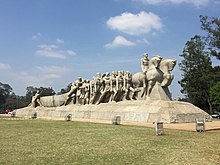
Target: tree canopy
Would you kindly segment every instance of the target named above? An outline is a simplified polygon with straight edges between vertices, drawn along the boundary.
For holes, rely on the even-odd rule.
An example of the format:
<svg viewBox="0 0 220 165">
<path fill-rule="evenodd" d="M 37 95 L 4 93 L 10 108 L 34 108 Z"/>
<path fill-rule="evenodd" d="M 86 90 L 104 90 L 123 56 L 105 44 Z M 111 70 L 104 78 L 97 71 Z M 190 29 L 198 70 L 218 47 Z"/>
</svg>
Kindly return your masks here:
<svg viewBox="0 0 220 165">
<path fill-rule="evenodd" d="M 1 82 L 0 83 L 0 106 L 4 104 L 6 101 L 6 100 L 10 95 L 13 89 L 12 88 L 9 84 L 5 84 Z"/>
<path fill-rule="evenodd" d="M 213 113 L 212 106 L 217 104 L 217 94 L 215 90 L 218 90 L 218 85 L 217 85 L 220 81 L 220 66 L 212 66 L 211 56 L 215 56 L 216 58 L 220 60 L 220 19 L 212 17 L 212 18 L 205 16 L 200 16 L 201 25 L 201 29 L 207 32 L 207 35 L 203 37 L 196 35 L 186 42 L 185 46 L 181 55 L 180 55 L 183 59 L 179 64 L 181 70 L 183 71 L 182 78 L 179 82 L 182 88 L 181 92 L 186 95 L 189 101 L 201 108 L 207 110 L 212 114 Z"/>
<path fill-rule="evenodd" d="M 218 83 L 211 87 L 209 91 L 210 99 L 213 106 L 218 107 L 220 106 L 220 82 L 218 82 Z"/>
<path fill-rule="evenodd" d="M 216 57 L 216 58 L 220 60 L 220 19 L 218 18 L 213 17 L 211 18 L 207 16 L 202 16 L 201 14 L 200 18 L 202 31 L 203 30 L 207 32 L 207 36 L 205 36 L 206 42 L 207 46 L 208 45 L 212 55 Z"/>
<path fill-rule="evenodd" d="M 4 84 L 0 82 L 0 110 L 10 109 L 15 109 L 24 107 L 28 105 L 31 101 L 32 97 L 36 92 L 38 89 L 39 91 L 41 96 L 47 96 L 54 95 L 56 94 L 54 90 L 50 87 L 41 87 L 37 88 L 37 87 L 30 86 L 26 88 L 26 96 L 17 96 L 13 91 L 12 93 L 12 89 L 9 84 Z"/>
<path fill-rule="evenodd" d="M 189 99 L 192 103 L 203 109 L 209 109 L 212 114 L 212 110 L 209 99 L 209 92 L 208 94 L 209 89 L 212 85 L 211 79 L 212 75 L 212 63 L 210 58 L 208 52 L 205 51 L 205 44 L 202 40 L 202 37 L 201 37 L 197 35 L 193 37 L 188 41 L 187 41 L 183 50 L 183 54 L 179 55 L 184 59 L 179 63 L 180 70 L 184 71 L 183 72 L 183 79 L 179 81 L 180 84 L 182 88 L 181 92 L 185 94 Z"/>
</svg>

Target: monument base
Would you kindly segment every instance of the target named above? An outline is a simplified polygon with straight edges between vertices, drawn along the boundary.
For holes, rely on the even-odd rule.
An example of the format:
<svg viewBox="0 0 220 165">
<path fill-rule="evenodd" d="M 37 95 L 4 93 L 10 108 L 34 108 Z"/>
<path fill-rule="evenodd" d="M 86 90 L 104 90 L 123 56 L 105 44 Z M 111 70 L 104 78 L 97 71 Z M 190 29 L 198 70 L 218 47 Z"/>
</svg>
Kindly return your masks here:
<svg viewBox="0 0 220 165">
<path fill-rule="evenodd" d="M 166 123 L 182 123 L 195 122 L 197 118 L 202 118 L 207 121 L 211 121 L 212 119 L 210 115 L 204 111 L 190 103 L 177 101 L 149 100 L 134 100 L 132 101 L 125 101 L 114 103 L 115 102 L 109 103 L 105 103 L 97 105 L 76 105 L 74 104 L 65 106 L 53 107 L 35 107 L 37 108 L 29 107 L 22 108 L 16 110 L 16 116 L 21 117 L 26 117 L 30 118 L 33 113 L 37 112 L 37 118 L 45 119 L 60 120 L 64 120 L 67 115 L 72 114 L 72 120 L 90 121 L 111 122 L 113 118 L 118 114 L 121 118 L 121 123 L 125 122 L 142 123 L 151 123 L 159 121 Z"/>
</svg>

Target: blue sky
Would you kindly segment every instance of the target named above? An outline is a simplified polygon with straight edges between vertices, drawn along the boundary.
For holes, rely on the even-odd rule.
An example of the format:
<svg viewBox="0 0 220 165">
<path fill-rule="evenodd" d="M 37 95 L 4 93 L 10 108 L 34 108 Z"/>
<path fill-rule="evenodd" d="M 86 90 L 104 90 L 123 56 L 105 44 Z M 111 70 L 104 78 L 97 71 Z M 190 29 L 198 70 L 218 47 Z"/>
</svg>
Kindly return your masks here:
<svg viewBox="0 0 220 165">
<path fill-rule="evenodd" d="M 85 79 L 91 79 L 98 72 L 103 73 L 115 70 L 122 70 L 134 73 L 141 71 L 140 64 L 140 59 L 146 51 L 150 56 L 159 55 L 164 58 L 173 58 L 181 61 L 179 54 L 181 54 L 184 46 L 187 41 L 196 34 L 203 35 L 204 33 L 200 28 L 199 15 L 204 15 L 212 17 L 220 17 L 220 0 L 55 0 L 0 0 L 0 82 L 10 84 L 14 92 L 18 95 L 25 95 L 27 86 L 41 87 L 39 86 L 51 87 L 57 92 L 78 78 L 79 76 Z M 174 98 L 180 95 L 180 87 L 177 82 L 181 79 L 181 73 L 177 64 L 173 72 L 175 78 L 170 88 Z M 213 60 L 215 66 L 219 61 Z"/>
</svg>

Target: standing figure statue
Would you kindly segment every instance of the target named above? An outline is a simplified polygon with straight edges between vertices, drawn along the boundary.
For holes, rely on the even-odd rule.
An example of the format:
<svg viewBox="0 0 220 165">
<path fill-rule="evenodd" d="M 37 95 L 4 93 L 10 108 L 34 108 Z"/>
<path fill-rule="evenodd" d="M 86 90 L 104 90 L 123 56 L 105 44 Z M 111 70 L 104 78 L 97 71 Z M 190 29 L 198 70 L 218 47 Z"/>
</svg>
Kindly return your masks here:
<svg viewBox="0 0 220 165">
<path fill-rule="evenodd" d="M 110 80 L 111 85 L 110 83 L 111 87 L 111 91 L 110 89 L 111 93 L 110 100 L 108 101 L 113 101 L 117 93 L 116 87 L 116 83 L 117 73 L 116 71 L 112 71 L 112 73 L 110 78 L 111 82 Z"/>
<path fill-rule="evenodd" d="M 90 100 L 90 81 L 88 80 L 86 80 L 85 85 L 85 104 L 89 104 Z"/>
<path fill-rule="evenodd" d="M 81 93 L 79 99 L 79 103 L 82 105 L 90 103 L 89 102 L 89 89 L 90 91 L 89 86 L 89 80 L 84 80 L 82 85 L 83 86 L 79 87 L 80 93 Z"/>
<path fill-rule="evenodd" d="M 121 101 L 123 96 L 124 89 L 123 88 L 124 86 L 123 73 L 122 71 L 118 71 L 118 74 L 116 78 L 116 94 L 114 99 L 113 97 L 114 101 L 117 101 L 115 102 L 120 101 Z"/>
<path fill-rule="evenodd" d="M 81 88 L 83 84 L 83 81 L 81 77 L 78 77 L 78 81 L 77 79 L 75 82 L 77 88 L 76 95 L 76 104 L 81 104 L 80 99 L 82 93 L 81 89 L 83 88 Z"/>
<path fill-rule="evenodd" d="M 38 89 L 37 92 L 35 94 L 32 98 L 32 100 L 30 106 L 34 107 L 34 108 L 38 106 L 42 106 L 41 102 L 40 101 L 40 93 Z"/>
<path fill-rule="evenodd" d="M 76 98 L 76 96 L 77 86 L 75 82 L 73 82 L 71 86 L 70 91 L 68 93 L 67 98 L 64 104 L 65 105 L 69 104 L 71 99 L 73 100 L 72 103 L 75 104 Z"/>
<path fill-rule="evenodd" d="M 101 95 L 97 103 L 97 104 L 101 103 L 105 103 L 110 101 L 111 91 L 111 79 L 110 74 L 108 71 L 107 73 L 103 75 L 103 87 L 101 91 Z"/>
<path fill-rule="evenodd" d="M 146 53 L 144 53 L 143 57 L 141 59 L 141 68 L 142 72 L 146 73 L 148 69 L 148 62 L 149 64 L 148 54 Z"/>
<path fill-rule="evenodd" d="M 124 90 L 125 92 L 123 100 L 133 100 L 133 96 L 135 92 L 135 91 L 132 85 L 132 77 L 131 73 L 127 71 L 126 73 L 125 71 L 124 78 Z"/>
<path fill-rule="evenodd" d="M 92 78 L 94 79 L 90 81 L 90 103 L 93 104 L 94 104 L 98 101 L 101 94 L 101 91 L 100 93 L 102 86 L 102 78 L 100 73 L 97 73 L 95 77 Z"/>
</svg>

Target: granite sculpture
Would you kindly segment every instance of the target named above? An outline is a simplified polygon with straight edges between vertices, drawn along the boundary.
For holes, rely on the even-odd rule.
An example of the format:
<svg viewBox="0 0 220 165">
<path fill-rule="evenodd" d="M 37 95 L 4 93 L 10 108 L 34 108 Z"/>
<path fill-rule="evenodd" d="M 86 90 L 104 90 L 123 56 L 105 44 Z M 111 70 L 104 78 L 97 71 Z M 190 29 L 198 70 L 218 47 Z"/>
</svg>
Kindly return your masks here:
<svg viewBox="0 0 220 165">
<path fill-rule="evenodd" d="M 75 81 L 72 84 L 71 88 L 69 92 L 64 94 L 51 96 L 40 97 L 39 90 L 33 98 L 31 105 L 34 107 L 40 106 L 49 107 L 54 107 L 66 105 L 71 104 L 83 105 L 88 104 L 96 104 L 113 102 L 117 102 L 125 100 L 144 100 L 148 99 L 157 100 L 171 100 L 171 95 L 169 91 L 168 87 L 171 83 L 174 77 L 171 72 L 176 64 L 176 60 L 170 59 L 164 59 L 159 56 L 154 56 L 150 59 L 148 59 L 148 54 L 144 53 L 143 57 L 140 61 L 141 67 L 141 72 L 136 73 L 132 76 L 131 72 L 127 71 L 114 71 L 110 74 L 109 72 L 102 74 L 98 73 L 90 80 L 84 80 L 80 77 Z"/>
<path fill-rule="evenodd" d="M 201 118 L 211 122 L 211 116 L 204 111 L 190 103 L 178 101 L 172 101 L 169 89 L 174 77 L 172 71 L 176 64 L 176 60 L 172 59 L 164 59 L 157 55 L 150 58 L 146 52 L 140 60 L 140 72 L 136 73 L 132 75 L 130 71 L 114 71 L 101 74 L 97 73 L 91 80 L 85 80 L 80 77 L 71 84 L 71 89 L 66 93 L 59 95 L 47 96 L 41 97 L 39 91 L 33 96 L 30 106 L 19 109 L 16 110 L 16 116 L 25 117 L 30 117 L 32 114 L 37 113 L 37 117 L 43 119 L 62 120 L 68 116 L 71 115 L 74 121 L 97 122 L 110 122 L 116 116 L 120 116 L 121 122 L 124 124 L 134 125 L 139 124 L 143 124 L 155 122 L 174 123 L 182 123 L 195 122 L 196 119 Z"/>
</svg>

